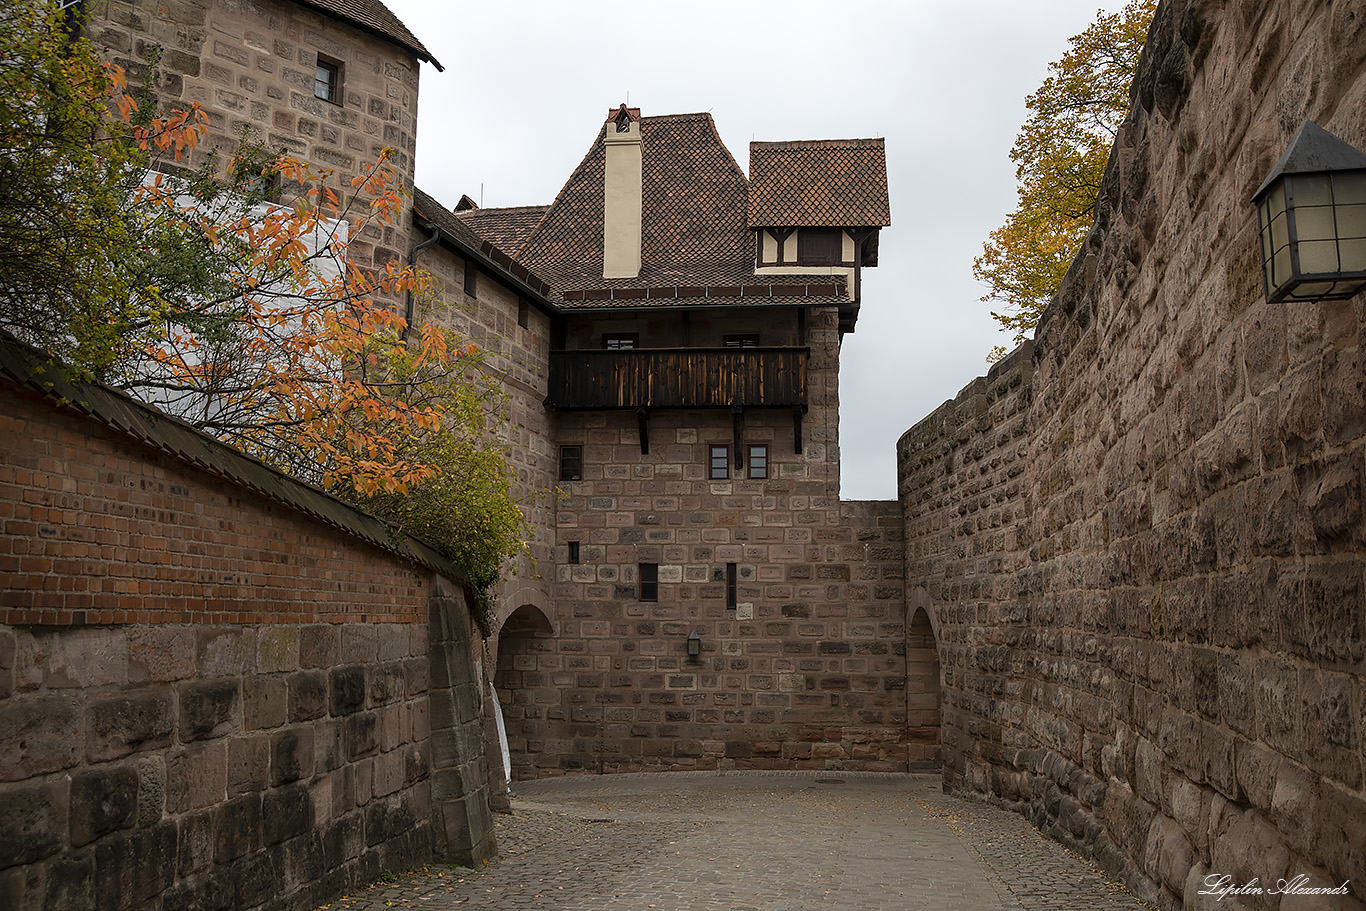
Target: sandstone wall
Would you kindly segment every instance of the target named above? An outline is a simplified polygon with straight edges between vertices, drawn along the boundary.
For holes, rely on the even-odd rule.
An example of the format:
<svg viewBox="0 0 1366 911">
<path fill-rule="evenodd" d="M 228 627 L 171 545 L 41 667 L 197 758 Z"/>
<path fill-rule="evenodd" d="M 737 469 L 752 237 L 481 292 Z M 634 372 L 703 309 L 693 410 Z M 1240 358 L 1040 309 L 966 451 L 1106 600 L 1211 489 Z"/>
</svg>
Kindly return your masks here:
<svg viewBox="0 0 1366 911">
<path fill-rule="evenodd" d="M 1134 109 L 1115 146 L 1094 229 L 1030 345 L 905 434 L 899 445 L 902 503 L 906 517 L 909 606 L 929 606 L 944 660 L 945 782 L 1014 804 L 1053 835 L 1087 849 L 1164 907 L 1194 906 L 1207 873 L 1269 884 L 1304 873 L 1310 885 L 1352 885 L 1333 907 L 1357 907 L 1366 894 L 1366 796 L 1361 772 L 1366 736 L 1366 592 L 1361 488 L 1366 448 L 1366 305 L 1361 301 L 1268 306 L 1259 273 L 1256 213 L 1248 199 L 1306 117 L 1366 149 L 1366 6 L 1358 2 L 1162 3 L 1134 90 Z M 1226 899 L 1219 907 L 1287 907 L 1298 898 L 1266 895 Z"/>
<path fill-rule="evenodd" d="M 61 395 L 103 419 L 60 408 L 48 397 L 0 377 L 0 819 L 0 906 L 17 910 L 156 907 L 312 908 L 348 889 L 434 856 L 469 862 L 493 849 L 480 736 L 480 687 L 467 604 L 459 585 L 381 545 L 385 536 L 344 507 L 107 392 L 71 385 Z"/>
<path fill-rule="evenodd" d="M 90 17 L 87 31 L 92 42 L 128 72 L 132 85 L 147 81 L 150 55 L 157 66 L 156 94 L 163 109 L 185 108 L 198 102 L 208 115 L 208 136 L 183 164 L 198 168 L 215 156 L 221 168 L 236 153 L 242 139 L 262 143 L 268 153 L 290 155 L 335 172 L 327 183 L 346 192 L 362 165 L 374 162 L 383 148 L 391 148 L 401 190 L 411 191 L 413 184 L 420 63 L 410 51 L 308 7 L 285 0 L 99 0 L 83 4 Z M 406 215 L 385 228 L 372 224 L 349 248 L 357 263 L 378 266 L 407 257 L 410 222 Z M 319 53 L 342 65 L 342 94 L 337 104 L 314 97 L 314 76 Z"/>
</svg>

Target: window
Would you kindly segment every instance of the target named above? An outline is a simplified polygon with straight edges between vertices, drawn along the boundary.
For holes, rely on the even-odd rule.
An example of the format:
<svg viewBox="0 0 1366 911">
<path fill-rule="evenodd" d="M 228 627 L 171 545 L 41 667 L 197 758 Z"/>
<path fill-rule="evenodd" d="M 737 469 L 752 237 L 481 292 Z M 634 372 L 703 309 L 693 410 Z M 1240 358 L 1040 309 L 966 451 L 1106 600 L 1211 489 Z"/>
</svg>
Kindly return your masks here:
<svg viewBox="0 0 1366 911">
<path fill-rule="evenodd" d="M 341 104 L 341 84 L 342 66 L 340 62 L 318 55 L 315 71 L 315 96 L 330 103 Z"/>
<path fill-rule="evenodd" d="M 735 608 L 737 605 L 737 563 L 728 563 L 726 571 L 727 589 L 727 608 Z"/>
<path fill-rule="evenodd" d="M 519 298 L 518 305 L 518 325 L 522 328 L 527 328 L 529 321 L 529 304 L 525 298 Z"/>
<path fill-rule="evenodd" d="M 565 481 L 582 480 L 582 446 L 562 446 L 560 452 L 560 480 Z"/>
<path fill-rule="evenodd" d="M 464 262 L 464 293 L 471 297 L 477 296 L 477 278 L 478 272 L 473 260 L 466 259 Z"/>
<path fill-rule="evenodd" d="M 835 228 L 803 228 L 798 231 L 798 254 L 797 261 L 799 265 L 840 265 L 843 261 L 843 231 Z"/>
<path fill-rule="evenodd" d="M 767 445 L 751 445 L 748 450 L 748 478 L 753 479 L 764 479 L 768 477 L 768 456 Z"/>
<path fill-rule="evenodd" d="M 57 8 L 63 12 L 63 29 L 71 40 L 76 40 L 80 38 L 84 30 L 84 24 L 86 17 L 84 7 L 84 0 L 60 0 Z"/>
<path fill-rule="evenodd" d="M 602 348 L 612 350 L 630 350 L 638 347 L 639 333 L 620 333 L 618 334 L 603 334 L 602 339 Z"/>
<path fill-rule="evenodd" d="M 742 335 L 725 335 L 723 338 L 724 347 L 731 348 L 749 348 L 758 346 L 758 336 L 755 334 L 744 334 Z"/>
<path fill-rule="evenodd" d="M 568 542 L 568 564 L 576 565 L 580 563 L 580 542 L 576 541 Z"/>
<path fill-rule="evenodd" d="M 652 563 L 639 563 L 638 567 L 639 577 L 639 600 L 643 602 L 658 602 L 658 564 Z"/>
<path fill-rule="evenodd" d="M 709 450 L 709 470 L 708 475 L 709 479 L 725 480 L 729 478 L 729 447 L 725 445 L 710 445 Z"/>
</svg>

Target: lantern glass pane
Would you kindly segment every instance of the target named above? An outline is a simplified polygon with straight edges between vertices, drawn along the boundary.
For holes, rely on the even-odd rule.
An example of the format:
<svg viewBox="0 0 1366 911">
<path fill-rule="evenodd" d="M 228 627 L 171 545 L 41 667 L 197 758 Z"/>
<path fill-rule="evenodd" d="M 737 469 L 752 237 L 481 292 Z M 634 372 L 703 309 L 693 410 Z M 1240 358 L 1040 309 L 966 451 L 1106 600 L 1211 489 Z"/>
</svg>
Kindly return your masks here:
<svg viewBox="0 0 1366 911">
<path fill-rule="evenodd" d="M 1267 195 L 1266 203 L 1268 207 L 1270 218 L 1285 211 L 1285 180 L 1283 179 L 1276 183 L 1271 193 Z"/>
<path fill-rule="evenodd" d="M 1302 206 L 1328 205 L 1332 204 L 1332 182 L 1329 174 L 1323 173 L 1314 174 L 1296 175 L 1289 179 L 1294 205 L 1297 209 Z"/>
<path fill-rule="evenodd" d="M 1289 248 L 1284 246 L 1275 253 L 1272 264 L 1272 278 L 1271 285 L 1273 289 L 1286 282 L 1291 276 L 1291 266 Z"/>
<path fill-rule="evenodd" d="M 1366 204 L 1366 171 L 1352 171 L 1350 172 L 1341 172 L 1333 174 L 1334 198 L 1338 204 Z"/>
<path fill-rule="evenodd" d="M 1297 238 L 1300 243 L 1311 241 L 1331 240 L 1336 236 L 1333 207 L 1314 207 L 1301 209 L 1297 206 L 1294 214 Z"/>
<path fill-rule="evenodd" d="M 1302 242 L 1298 245 L 1300 268 L 1302 274 L 1320 274 L 1340 272 L 1337 251 L 1337 243 L 1332 239 L 1325 241 L 1312 241 Z"/>
<path fill-rule="evenodd" d="M 1270 224 L 1272 247 L 1273 251 L 1278 251 L 1286 247 L 1289 241 L 1287 226 L 1287 218 L 1283 211 L 1274 216 Z"/>
<path fill-rule="evenodd" d="M 1338 283 L 1329 281 L 1330 282 L 1314 282 L 1298 284 L 1288 296 L 1290 300 L 1307 301 L 1315 301 L 1334 291 L 1335 287 Z"/>
<path fill-rule="evenodd" d="M 1339 242 L 1342 271 L 1348 273 L 1366 272 L 1366 239 L 1350 239 Z"/>
<path fill-rule="evenodd" d="M 1337 235 L 1341 238 L 1357 238 L 1366 237 L 1366 205 L 1341 205 L 1336 207 L 1337 217 Z"/>
</svg>

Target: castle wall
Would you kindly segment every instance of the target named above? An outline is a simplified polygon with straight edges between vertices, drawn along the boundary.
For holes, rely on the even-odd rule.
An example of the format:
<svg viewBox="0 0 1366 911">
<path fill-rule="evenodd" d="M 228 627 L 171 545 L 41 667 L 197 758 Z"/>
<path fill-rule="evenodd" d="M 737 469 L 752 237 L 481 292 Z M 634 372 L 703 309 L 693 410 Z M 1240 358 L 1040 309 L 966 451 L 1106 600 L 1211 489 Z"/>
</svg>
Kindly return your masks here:
<svg viewBox="0 0 1366 911">
<path fill-rule="evenodd" d="M 791 412 L 750 409 L 743 416 L 744 443 L 769 445 L 769 479 L 753 480 L 734 467 L 728 480 L 708 480 L 708 443 L 733 443 L 733 416 L 727 411 L 654 411 L 649 418 L 649 454 L 642 454 L 637 417 L 631 412 L 568 412 L 555 415 L 555 443 L 582 446 L 583 479 L 557 482 L 565 494 L 557 506 L 553 601 L 541 610 L 545 623 L 539 633 L 520 627 L 511 648 L 499 652 L 497 681 L 518 777 L 578 772 L 685 769 L 835 768 L 889 770 L 906 768 L 904 634 L 899 517 L 894 503 L 841 503 L 838 498 L 837 313 L 814 311 L 809 319 L 809 411 L 803 418 L 803 453 L 795 452 Z M 594 323 L 594 331 L 632 330 L 657 340 L 677 331 L 676 314 Z M 693 344 L 706 344 L 706 333 L 740 331 L 745 325 L 711 317 L 696 320 Z M 642 563 L 658 564 L 658 601 L 640 601 L 638 567 Z M 727 563 L 737 564 L 736 607 L 727 607 Z M 702 641 L 700 657 L 689 659 L 685 641 L 694 629 Z M 786 313 L 772 338 L 795 331 L 795 318 Z M 579 544 L 580 562 L 569 563 L 569 543 Z"/>
<path fill-rule="evenodd" d="M 906 522 L 908 607 L 927 606 L 941 647 L 946 784 L 1012 803 L 1052 835 L 1087 850 L 1161 907 L 1193 906 L 1208 873 L 1268 885 L 1303 874 L 1308 886 L 1351 884 L 1333 907 L 1357 907 L 1366 894 L 1366 797 L 1361 770 L 1366 737 L 1366 591 L 1361 487 L 1366 449 L 1366 303 L 1266 305 L 1258 264 L 1257 218 L 1249 199 L 1305 117 L 1366 148 L 1366 31 L 1362 3 L 1222 4 L 1163 2 L 1135 84 L 1135 106 L 1116 143 L 1093 230 L 1034 340 L 908 432 L 899 443 L 900 496 Z M 1220 906 L 1277 908 L 1281 896 L 1228 896 Z"/>
<path fill-rule="evenodd" d="M 242 458 L 201 437 L 193 461 L 0 380 L 0 738 L 0 906 L 17 909 L 169 908 L 310 909 L 389 870 L 437 858 L 470 862 L 493 850 L 480 732 L 480 679 L 468 606 L 461 585 L 228 477 Z M 250 471 L 266 491 L 290 485 L 258 464 Z M 156 425 L 123 404 L 131 428 Z M 324 506 L 345 522 L 346 508 L 329 500 Z"/>
</svg>

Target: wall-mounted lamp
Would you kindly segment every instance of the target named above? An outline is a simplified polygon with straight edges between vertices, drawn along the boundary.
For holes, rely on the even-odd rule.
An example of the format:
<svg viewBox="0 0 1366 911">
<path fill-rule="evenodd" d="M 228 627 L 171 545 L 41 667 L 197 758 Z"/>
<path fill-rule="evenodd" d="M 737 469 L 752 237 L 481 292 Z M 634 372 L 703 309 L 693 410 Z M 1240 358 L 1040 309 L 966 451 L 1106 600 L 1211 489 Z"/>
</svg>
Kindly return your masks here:
<svg viewBox="0 0 1366 911">
<path fill-rule="evenodd" d="M 699 634 L 696 630 L 692 630 L 687 639 L 687 653 L 690 658 L 700 658 L 702 642 Z"/>
<path fill-rule="evenodd" d="M 1263 269 L 1268 302 L 1337 300 L 1353 297 L 1366 287 L 1366 155 L 1307 120 L 1252 199 L 1258 210 Z"/>
</svg>

